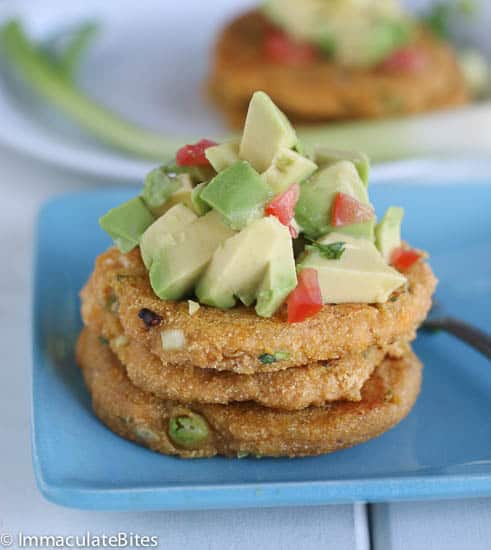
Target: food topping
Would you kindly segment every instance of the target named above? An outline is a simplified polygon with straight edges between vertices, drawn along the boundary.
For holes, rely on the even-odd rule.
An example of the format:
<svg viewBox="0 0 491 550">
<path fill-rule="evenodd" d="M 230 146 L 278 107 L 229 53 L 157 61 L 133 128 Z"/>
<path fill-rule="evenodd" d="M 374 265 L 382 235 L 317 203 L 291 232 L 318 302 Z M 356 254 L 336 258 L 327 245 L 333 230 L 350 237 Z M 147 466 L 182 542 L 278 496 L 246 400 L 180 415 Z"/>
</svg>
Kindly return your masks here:
<svg viewBox="0 0 491 550">
<path fill-rule="evenodd" d="M 210 147 L 217 146 L 216 142 L 207 139 L 203 139 L 195 144 L 189 144 L 179 149 L 176 155 L 176 162 L 178 166 L 209 166 L 210 163 L 205 154 L 206 150 Z"/>
<path fill-rule="evenodd" d="M 265 208 L 265 214 L 268 215 L 274 216 L 284 225 L 288 227 L 293 239 L 298 236 L 297 231 L 291 224 L 294 216 L 294 211 L 300 195 L 300 186 L 297 184 L 293 184 L 284 192 L 276 196 Z"/>
<path fill-rule="evenodd" d="M 407 270 L 422 257 L 422 254 L 416 250 L 403 247 L 399 247 L 392 252 L 391 257 L 391 263 L 397 270 L 401 271 L 405 271 Z"/>
<path fill-rule="evenodd" d="M 350 67 L 375 67 L 392 53 L 411 42 L 413 33 L 413 23 L 411 17 L 404 12 L 398 0 L 379 0 L 371 2 L 352 0 L 335 1 L 317 0 L 265 0 L 262 9 L 265 16 L 275 28 L 265 33 L 263 48 L 267 59 L 275 63 L 306 64 L 322 57 L 333 60 L 338 64 Z"/>
<path fill-rule="evenodd" d="M 100 220 L 101 225 L 113 238 L 123 255 L 138 246 L 153 292 L 163 300 L 188 301 L 188 311 L 191 316 L 203 305 L 224 309 L 239 306 L 254 307 L 258 316 L 271 317 L 286 303 L 289 323 L 299 322 L 315 314 L 326 304 L 349 303 L 382 303 L 407 282 L 405 276 L 389 265 L 389 259 L 400 272 L 409 266 L 413 252 L 399 251 L 402 208 L 390 207 L 378 225 L 368 194 L 369 160 L 364 154 L 320 147 L 310 156 L 304 151 L 290 122 L 265 93 L 257 91 L 251 100 L 243 134 L 240 138 L 220 144 L 205 140 L 183 147 L 176 155 L 177 164 L 169 163 L 155 169 L 147 176 L 141 195 L 113 209 Z M 183 330 L 169 328 L 160 332 L 164 350 L 178 350 L 185 347 L 186 339 Z M 162 317 L 144 307 L 138 314 L 147 329 L 161 325 Z M 281 353 L 266 352 L 259 357 L 262 362 L 280 361 Z"/>
<path fill-rule="evenodd" d="M 345 251 L 346 243 L 344 242 L 336 242 L 329 244 L 323 244 L 313 241 L 312 240 L 312 244 L 305 247 L 306 251 L 317 250 L 323 258 L 330 260 L 336 260 L 340 259 Z"/>
<path fill-rule="evenodd" d="M 414 73 L 424 69 L 428 61 L 426 55 L 422 50 L 412 46 L 408 46 L 392 52 L 382 63 L 380 67 L 383 72 L 390 73 Z"/>
<path fill-rule="evenodd" d="M 271 29 L 267 31 L 264 40 L 264 55 L 268 61 L 275 63 L 291 65 L 300 65 L 314 62 L 320 56 L 317 48 L 310 44 L 305 42 L 301 42 L 291 38 L 284 32 L 278 29 Z"/>
<path fill-rule="evenodd" d="M 301 322 L 317 313 L 322 309 L 323 303 L 322 295 L 320 290 L 317 271 L 311 268 L 305 268 L 299 273 L 297 287 L 292 291 L 287 300 L 288 310 L 288 323 L 294 323 Z"/>
<path fill-rule="evenodd" d="M 371 206 L 363 204 L 353 197 L 340 191 L 336 196 L 334 202 L 332 209 L 332 213 L 331 224 L 336 228 L 369 221 L 374 218 L 374 212 Z"/>
</svg>

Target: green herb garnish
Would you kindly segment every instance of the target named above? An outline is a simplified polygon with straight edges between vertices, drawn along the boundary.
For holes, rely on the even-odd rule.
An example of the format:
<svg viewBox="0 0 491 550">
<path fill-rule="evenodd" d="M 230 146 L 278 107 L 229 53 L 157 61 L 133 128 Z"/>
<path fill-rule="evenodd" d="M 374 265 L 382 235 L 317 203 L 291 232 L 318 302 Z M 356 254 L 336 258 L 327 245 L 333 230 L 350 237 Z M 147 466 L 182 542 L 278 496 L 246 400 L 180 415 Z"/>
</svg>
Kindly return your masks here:
<svg viewBox="0 0 491 550">
<path fill-rule="evenodd" d="M 327 244 L 323 244 L 313 241 L 311 241 L 312 244 L 306 246 L 306 250 L 313 251 L 317 250 L 323 258 L 331 260 L 337 260 L 341 258 L 345 250 L 346 242 L 338 242 Z"/>
<path fill-rule="evenodd" d="M 277 362 L 275 355 L 266 353 L 262 354 L 258 357 L 258 358 L 261 363 L 266 364 L 271 364 Z"/>
<path fill-rule="evenodd" d="M 101 344 L 107 346 L 109 344 L 109 340 L 102 336 L 99 336 L 98 339 Z"/>
<path fill-rule="evenodd" d="M 288 360 L 290 358 L 290 354 L 291 353 L 287 352 L 280 351 L 273 354 L 265 353 L 260 355 L 258 358 L 263 364 L 271 364 L 280 361 L 284 360 Z"/>
</svg>

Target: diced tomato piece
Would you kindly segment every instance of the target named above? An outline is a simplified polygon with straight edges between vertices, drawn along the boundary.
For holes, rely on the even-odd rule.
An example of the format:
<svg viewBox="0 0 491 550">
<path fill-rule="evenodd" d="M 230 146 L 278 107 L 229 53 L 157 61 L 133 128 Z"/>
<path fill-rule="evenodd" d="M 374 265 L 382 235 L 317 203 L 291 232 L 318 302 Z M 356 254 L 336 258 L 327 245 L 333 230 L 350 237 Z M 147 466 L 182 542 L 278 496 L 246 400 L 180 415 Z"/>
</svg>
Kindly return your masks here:
<svg viewBox="0 0 491 550">
<path fill-rule="evenodd" d="M 348 225 L 370 221 L 374 216 L 373 208 L 369 205 L 364 204 L 347 194 L 340 192 L 336 196 L 332 207 L 331 218 L 331 225 L 335 227 L 342 227 Z"/>
<path fill-rule="evenodd" d="M 391 255 L 390 262 L 397 270 L 402 271 L 408 270 L 412 265 L 422 257 L 421 253 L 413 249 L 403 248 L 405 247 L 399 247 L 394 250 Z"/>
<path fill-rule="evenodd" d="M 285 33 L 278 29 L 274 28 L 267 31 L 265 35 L 263 47 L 264 54 L 267 60 L 274 63 L 293 65 L 309 64 L 318 58 L 318 50 L 312 45 L 308 43 L 300 42 L 291 38 Z"/>
<path fill-rule="evenodd" d="M 216 142 L 207 139 L 203 139 L 195 144 L 188 144 L 179 149 L 176 155 L 176 164 L 179 166 L 209 166 L 210 164 L 205 155 L 205 150 L 210 147 L 217 145 Z"/>
<path fill-rule="evenodd" d="M 323 302 L 318 280 L 318 274 L 316 270 L 312 268 L 305 268 L 299 273 L 297 286 L 290 294 L 287 300 L 288 316 L 288 323 L 294 323 L 301 322 L 319 312 L 322 308 Z"/>
<path fill-rule="evenodd" d="M 414 73 L 423 69 L 427 62 L 427 58 L 425 54 L 421 49 L 414 47 L 405 47 L 395 51 L 391 54 L 382 62 L 380 67 L 382 71 L 389 73 Z"/>
<path fill-rule="evenodd" d="M 266 215 L 273 216 L 277 218 L 282 224 L 288 227 L 293 238 L 298 237 L 297 232 L 294 227 L 291 226 L 291 222 L 294 216 L 294 211 L 300 195 L 300 188 L 299 184 L 295 183 L 282 193 L 274 197 L 272 201 L 266 206 L 265 211 Z"/>
</svg>

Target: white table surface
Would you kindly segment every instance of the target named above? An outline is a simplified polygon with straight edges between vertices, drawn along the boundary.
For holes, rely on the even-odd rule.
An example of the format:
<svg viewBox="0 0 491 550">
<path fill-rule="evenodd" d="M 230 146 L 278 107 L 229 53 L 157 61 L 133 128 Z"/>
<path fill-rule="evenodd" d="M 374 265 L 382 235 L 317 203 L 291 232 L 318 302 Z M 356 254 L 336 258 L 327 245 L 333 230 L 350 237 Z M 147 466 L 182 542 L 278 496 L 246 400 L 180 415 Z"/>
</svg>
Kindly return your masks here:
<svg viewBox="0 0 491 550">
<path fill-rule="evenodd" d="M 37 491 L 32 473 L 29 428 L 31 351 L 30 347 L 31 303 L 30 293 L 33 229 L 36 213 L 41 203 L 52 194 L 98 185 L 81 175 L 69 174 L 0 149 L 0 230 L 3 255 L 0 265 L 0 341 L 1 349 L 0 388 L 0 549 L 3 534 L 17 536 L 18 532 L 37 535 L 80 535 L 88 531 L 97 535 L 127 532 L 160 537 L 160 547 L 168 550 L 205 548 L 214 549 L 319 549 L 366 550 L 370 548 L 369 535 L 371 530 L 372 548 L 388 550 L 436 549 L 449 550 L 466 548 L 476 550 L 491 549 L 491 499 L 439 503 L 406 503 L 368 506 L 356 505 L 261 510 L 158 513 L 101 513 L 64 509 L 45 501 Z"/>
</svg>

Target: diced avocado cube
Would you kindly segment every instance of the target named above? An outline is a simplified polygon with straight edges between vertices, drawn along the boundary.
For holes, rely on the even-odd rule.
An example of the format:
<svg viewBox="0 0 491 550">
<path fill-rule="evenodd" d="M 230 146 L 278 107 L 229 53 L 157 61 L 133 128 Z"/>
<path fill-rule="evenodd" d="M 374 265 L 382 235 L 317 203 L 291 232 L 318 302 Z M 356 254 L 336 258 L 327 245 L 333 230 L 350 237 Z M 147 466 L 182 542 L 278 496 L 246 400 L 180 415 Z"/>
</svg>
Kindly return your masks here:
<svg viewBox="0 0 491 550">
<path fill-rule="evenodd" d="M 193 182 L 191 176 L 188 174 L 181 174 L 177 176 L 179 183 L 179 187 L 169 198 L 163 209 L 164 212 L 176 204 L 181 203 L 191 209 L 194 209 L 192 198 L 193 186 Z"/>
<path fill-rule="evenodd" d="M 289 234 L 283 233 L 282 237 L 277 243 L 275 250 L 275 255 L 269 260 L 265 275 L 261 283 L 258 288 L 257 294 L 256 313 L 262 317 L 271 317 L 279 308 L 284 302 L 288 296 L 297 286 L 297 277 L 293 249 L 293 244 Z"/>
<path fill-rule="evenodd" d="M 142 198 L 148 208 L 155 216 L 159 216 L 163 213 L 163 209 L 167 201 L 172 194 L 179 189 L 180 183 L 176 174 L 169 175 L 166 167 L 162 166 L 153 170 L 146 176 L 142 193 Z"/>
<path fill-rule="evenodd" d="M 317 168 L 316 164 L 306 157 L 298 153 L 291 149 L 285 148 L 281 148 L 274 157 L 271 166 L 262 174 L 266 181 L 271 188 L 274 194 L 281 193 L 294 183 L 300 183 L 314 173 Z"/>
<path fill-rule="evenodd" d="M 217 173 L 220 172 L 240 160 L 239 153 L 240 142 L 237 140 L 227 142 L 219 145 L 210 147 L 205 150 L 205 155 L 206 157 Z"/>
<path fill-rule="evenodd" d="M 254 93 L 250 102 L 239 152 L 240 158 L 248 161 L 260 173 L 266 171 L 280 148 L 293 148 L 297 143 L 298 139 L 295 131 L 285 115 L 273 102 L 268 95 L 260 91 Z"/>
<path fill-rule="evenodd" d="M 206 202 L 201 199 L 201 193 L 206 186 L 208 182 L 202 182 L 195 187 L 192 191 L 191 196 L 191 201 L 193 206 L 193 210 L 200 216 L 206 214 L 210 210 L 210 206 Z"/>
<path fill-rule="evenodd" d="M 136 197 L 112 209 L 106 214 L 99 219 L 99 223 L 103 230 L 110 235 L 121 252 L 128 253 L 139 244 L 140 238 L 145 231 L 154 221 L 154 217 L 140 197 Z"/>
<path fill-rule="evenodd" d="M 404 213 L 403 208 L 391 206 L 387 210 L 380 223 L 376 226 L 375 231 L 376 246 L 386 261 L 389 263 L 392 251 L 401 246 L 401 240 L 400 231 Z"/>
<path fill-rule="evenodd" d="M 361 179 L 366 186 L 368 186 L 369 173 L 370 169 L 370 162 L 369 157 L 365 154 L 360 152 L 340 150 L 332 149 L 324 147 L 316 147 L 314 154 L 314 160 L 321 168 L 326 167 L 342 160 L 351 161 L 355 166 Z"/>
<path fill-rule="evenodd" d="M 262 216 L 264 205 L 272 194 L 270 188 L 260 175 L 245 161 L 239 161 L 223 171 L 213 178 L 200 193 L 200 198 L 211 207 L 222 214 L 232 229 L 241 230 L 251 221 Z"/>
<path fill-rule="evenodd" d="M 181 231 L 187 226 L 197 219 L 197 215 L 188 208 L 182 204 L 178 203 L 172 207 L 163 215 L 159 218 L 145 231 L 140 240 L 140 249 L 143 261 L 147 269 L 150 269 L 155 258 L 158 258 L 163 248 L 175 242 L 173 236 L 174 233 Z"/>
<path fill-rule="evenodd" d="M 307 235 L 313 239 L 333 231 L 344 233 L 349 235 L 373 239 L 375 222 L 374 220 L 367 222 L 345 226 L 340 228 L 334 228 L 330 225 L 332 205 L 334 200 L 339 191 L 355 198 L 363 204 L 370 204 L 367 191 L 353 163 L 344 159 L 321 169 L 308 180 L 302 183 L 300 197 L 295 210 L 295 218 Z"/>
<path fill-rule="evenodd" d="M 216 211 L 211 211 L 185 227 L 182 231 L 172 234 L 173 242 L 168 246 L 164 246 L 157 257 L 153 259 L 150 271 L 150 279 L 151 285 L 156 295 L 165 300 L 178 300 L 190 293 L 196 282 L 202 274 L 219 244 L 235 233 L 224 223 L 220 214 Z"/>
<path fill-rule="evenodd" d="M 318 241 L 320 244 L 327 245 L 335 243 L 344 243 L 344 251 L 339 259 L 328 259 L 315 247 L 311 247 L 298 266 L 298 272 L 307 267 L 317 269 L 319 283 L 324 303 L 336 304 L 343 303 L 382 303 L 387 301 L 391 293 L 407 282 L 405 277 L 387 264 L 373 243 L 367 239 L 355 238 L 339 233 L 332 233 Z"/>
<path fill-rule="evenodd" d="M 289 251 L 290 257 L 290 263 L 294 261 L 290 234 L 287 227 L 283 225 L 273 216 L 256 220 L 239 233 L 230 238 L 217 248 L 210 264 L 199 281 L 196 288 L 196 294 L 201 303 L 223 308 L 230 308 L 235 305 L 237 295 L 247 305 L 252 304 L 257 295 L 257 289 L 265 277 L 269 262 L 282 256 L 279 251 Z M 289 263 L 288 259 L 284 259 L 285 264 Z"/>
</svg>

